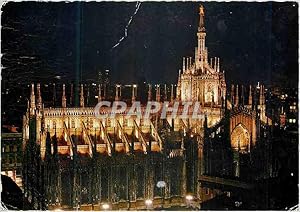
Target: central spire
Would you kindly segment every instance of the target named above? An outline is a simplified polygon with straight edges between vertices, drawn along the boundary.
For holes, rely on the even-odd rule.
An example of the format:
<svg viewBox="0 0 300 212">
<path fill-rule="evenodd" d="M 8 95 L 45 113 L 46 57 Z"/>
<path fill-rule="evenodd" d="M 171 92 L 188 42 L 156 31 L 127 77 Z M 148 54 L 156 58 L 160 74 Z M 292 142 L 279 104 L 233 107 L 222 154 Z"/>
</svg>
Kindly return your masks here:
<svg viewBox="0 0 300 212">
<path fill-rule="evenodd" d="M 197 35 L 198 39 L 198 45 L 196 48 L 196 52 L 195 56 L 196 66 L 197 69 L 201 69 L 201 72 L 204 72 L 204 65 L 207 64 L 208 53 L 206 48 L 205 43 L 206 32 L 204 24 L 204 18 L 205 14 L 203 5 L 200 5 L 199 10 L 199 23 Z"/>
</svg>

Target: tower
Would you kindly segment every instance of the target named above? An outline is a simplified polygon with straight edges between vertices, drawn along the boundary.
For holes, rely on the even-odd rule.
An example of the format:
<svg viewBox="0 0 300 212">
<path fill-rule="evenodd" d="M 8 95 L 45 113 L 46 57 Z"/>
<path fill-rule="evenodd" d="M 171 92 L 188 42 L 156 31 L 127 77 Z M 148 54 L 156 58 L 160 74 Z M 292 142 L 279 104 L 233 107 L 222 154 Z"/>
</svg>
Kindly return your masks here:
<svg viewBox="0 0 300 212">
<path fill-rule="evenodd" d="M 225 95 L 226 86 L 224 72 L 220 72 L 220 59 L 215 56 L 213 64 L 213 58 L 210 65 L 208 62 L 208 49 L 205 42 L 206 37 L 205 20 L 205 14 L 204 7 L 200 4 L 199 11 L 199 23 L 197 31 L 197 45 L 195 48 L 195 52 L 194 59 L 188 56 L 183 58 L 182 67 L 183 72 L 179 71 L 179 75 L 177 87 L 177 99 L 184 101 L 200 101 L 204 105 L 214 105 L 215 108 L 221 106 L 221 97 Z"/>
<path fill-rule="evenodd" d="M 197 51 L 196 50 L 197 54 L 195 56 L 196 65 L 196 69 L 201 68 L 202 72 L 204 71 L 203 67 L 207 62 L 207 49 L 205 45 L 206 30 L 205 27 L 204 21 L 205 17 L 205 13 L 203 5 L 200 5 L 199 10 L 199 23 L 197 35 L 198 39 L 198 47 L 196 47 Z"/>
</svg>

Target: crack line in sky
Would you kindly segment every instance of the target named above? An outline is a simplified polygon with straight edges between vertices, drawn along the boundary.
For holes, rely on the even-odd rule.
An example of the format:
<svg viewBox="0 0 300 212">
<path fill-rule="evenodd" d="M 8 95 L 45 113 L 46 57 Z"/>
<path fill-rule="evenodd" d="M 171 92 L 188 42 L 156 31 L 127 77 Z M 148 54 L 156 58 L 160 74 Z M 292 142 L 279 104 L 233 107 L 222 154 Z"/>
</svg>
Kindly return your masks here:
<svg viewBox="0 0 300 212">
<path fill-rule="evenodd" d="M 119 39 L 118 43 L 115 44 L 111 49 L 111 50 L 115 48 L 120 45 L 123 40 L 128 36 L 128 29 L 134 17 L 137 13 L 140 7 L 141 3 L 142 2 L 137 2 L 135 6 L 136 9 L 135 10 L 133 14 L 130 18 L 126 26 L 124 31 L 124 35 L 123 37 Z"/>
</svg>

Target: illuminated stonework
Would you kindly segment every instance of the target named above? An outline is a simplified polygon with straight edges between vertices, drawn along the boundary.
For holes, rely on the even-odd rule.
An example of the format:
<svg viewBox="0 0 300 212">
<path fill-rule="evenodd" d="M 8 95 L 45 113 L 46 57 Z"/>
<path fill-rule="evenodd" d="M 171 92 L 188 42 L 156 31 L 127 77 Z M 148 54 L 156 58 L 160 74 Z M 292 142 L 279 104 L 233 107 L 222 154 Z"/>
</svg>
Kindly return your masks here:
<svg viewBox="0 0 300 212">
<path fill-rule="evenodd" d="M 120 142 L 117 146 L 118 151 L 123 152 L 129 152 L 129 146 L 126 137 L 130 137 L 135 134 L 137 138 L 135 148 L 145 152 L 148 140 L 143 137 L 153 137 L 152 144 L 153 151 L 161 152 L 161 139 L 150 119 L 146 120 L 133 118 L 125 119 L 123 115 L 119 114 L 113 119 L 108 118 L 104 120 L 97 119 L 94 113 L 94 108 L 89 107 L 85 107 L 85 99 L 83 89 L 83 85 L 80 86 L 80 107 L 71 108 L 67 107 L 65 91 L 65 85 L 63 85 L 61 108 L 44 108 L 42 102 L 42 96 L 40 88 L 40 84 L 37 84 L 36 95 L 34 91 L 34 85 L 32 85 L 28 112 L 24 117 L 23 131 L 25 143 L 29 138 L 29 122 L 30 116 L 35 115 L 37 123 L 36 132 L 36 138 L 41 147 L 41 156 L 44 158 L 46 146 L 46 132 L 49 132 L 52 137 L 55 133 L 59 139 L 58 148 L 58 152 L 62 154 L 69 154 L 73 155 L 72 144 L 72 136 L 78 137 L 79 136 L 82 142 L 78 146 L 78 150 L 82 154 L 92 155 L 93 140 L 91 137 L 99 138 L 96 150 L 102 153 L 110 153 L 111 140 L 110 136 L 116 133 Z M 177 100 L 182 101 L 199 101 L 201 104 L 200 112 L 207 115 L 207 126 L 212 127 L 222 119 L 224 107 L 226 88 L 224 72 L 220 72 L 220 68 L 219 59 L 215 58 L 214 64 L 208 64 L 208 53 L 205 44 L 204 10 L 203 6 L 200 6 L 199 13 L 200 20 L 197 34 L 198 38 L 198 47 L 195 48 L 195 56 L 193 64 L 191 58 L 187 58 L 187 63 L 184 59 L 183 69 L 183 73 L 179 73 L 179 78 L 177 88 Z M 203 134 L 203 119 L 199 120 L 186 120 L 178 118 L 174 120 L 174 128 L 176 131 L 185 128 L 199 134 Z M 116 85 L 116 92 L 115 101 L 121 100 L 121 85 Z M 132 85 L 132 101 L 136 101 L 137 85 Z M 156 88 L 156 101 L 160 102 L 160 88 L 158 84 Z M 103 100 L 101 89 L 99 86 L 99 101 Z M 151 91 L 148 95 L 148 100 L 151 100 Z M 172 120 L 167 118 L 170 125 Z M 170 101 L 172 100 L 173 92 Z"/>
<path fill-rule="evenodd" d="M 201 6 L 199 10 L 199 17 L 200 17 L 198 30 L 197 34 L 198 40 L 198 45 L 195 49 L 195 53 L 194 58 L 190 57 L 183 57 L 183 63 L 182 70 L 183 71 L 179 70 L 178 84 L 177 91 L 177 98 L 183 101 L 200 101 L 202 105 L 206 105 L 210 104 L 215 105 L 221 105 L 225 98 L 226 91 L 226 87 L 224 71 L 220 71 L 220 62 L 219 58 L 211 58 L 209 64 L 208 57 L 208 50 L 205 44 L 205 40 L 206 34 L 204 23 L 204 8 Z"/>
<path fill-rule="evenodd" d="M 248 130 L 241 124 L 237 125 L 239 126 L 234 127 L 236 128 L 232 131 L 231 138 L 231 146 L 234 150 L 244 152 L 250 151 L 250 136 Z"/>
<path fill-rule="evenodd" d="M 169 116 L 164 120 L 158 120 L 155 113 L 147 119 L 140 118 L 133 116 L 127 119 L 123 113 L 118 114 L 113 118 L 98 119 L 95 114 L 94 107 L 86 107 L 82 84 L 80 88 L 80 100 L 79 107 L 68 106 L 66 102 L 65 85 L 63 86 L 61 107 L 44 107 L 39 83 L 36 88 L 36 97 L 34 83 L 32 86 L 27 111 L 23 119 L 23 149 L 34 147 L 39 151 L 37 159 L 33 159 L 30 148 L 25 164 L 24 181 L 25 185 L 24 192 L 28 196 L 32 195 L 32 188 L 36 183 L 36 176 L 28 176 L 33 172 L 37 172 L 35 165 L 43 162 L 47 172 L 43 173 L 47 182 L 45 198 L 48 202 L 48 208 L 66 206 L 78 209 L 79 201 L 82 207 L 92 207 L 97 203 L 100 210 L 100 205 L 107 201 L 112 203 L 113 209 L 146 209 L 145 200 L 153 198 L 153 207 L 161 204 L 161 199 L 166 197 L 166 204 L 173 205 L 181 205 L 186 203 L 185 194 L 192 191 L 195 201 L 202 202 L 201 186 L 198 182 L 199 175 L 210 174 L 211 151 L 205 155 L 204 151 L 205 143 L 209 140 L 209 151 L 213 145 L 212 138 L 218 138 L 226 143 L 224 152 L 228 151 L 228 139 L 221 138 L 220 134 L 230 136 L 230 144 L 235 153 L 248 153 L 256 143 L 260 121 L 265 123 L 270 121 L 265 114 L 264 88 L 260 85 L 260 93 L 259 104 L 253 104 L 251 86 L 248 103 L 239 100 L 239 94 L 238 87 L 234 96 L 234 85 L 229 100 L 226 96 L 225 74 L 220 69 L 219 57 L 212 59 L 208 63 L 208 52 L 205 42 L 206 33 L 204 23 L 204 9 L 201 5 L 199 13 L 200 17 L 197 35 L 198 39 L 198 45 L 195 49 L 195 58 L 188 57 L 183 59 L 183 66 L 179 73 L 175 99 L 181 103 L 188 101 L 194 102 L 198 101 L 201 105 L 199 111 L 205 115 L 206 119 L 183 119 L 179 117 L 173 119 Z M 156 94 L 152 97 L 150 84 L 148 94 L 148 102 L 154 99 L 162 104 L 159 84 L 156 88 Z M 122 101 L 122 85 L 116 85 L 115 101 Z M 156 188 L 156 180 L 162 181 L 163 178 L 167 186 L 163 191 Z M 133 85 L 131 102 L 137 101 L 137 85 Z M 107 99 L 102 94 L 99 84 L 98 102 Z M 173 86 L 171 96 L 168 100 L 173 104 L 174 99 Z M 92 168 L 85 164 L 86 160 L 93 164 Z M 184 143 L 189 145 L 189 149 L 185 149 Z M 108 113 L 105 108 L 100 113 Z M 169 162 L 169 167 L 162 165 Z M 34 175 L 42 176 L 39 172 Z M 81 184 L 87 182 L 89 186 Z M 120 195 L 120 200 L 115 196 Z"/>
</svg>

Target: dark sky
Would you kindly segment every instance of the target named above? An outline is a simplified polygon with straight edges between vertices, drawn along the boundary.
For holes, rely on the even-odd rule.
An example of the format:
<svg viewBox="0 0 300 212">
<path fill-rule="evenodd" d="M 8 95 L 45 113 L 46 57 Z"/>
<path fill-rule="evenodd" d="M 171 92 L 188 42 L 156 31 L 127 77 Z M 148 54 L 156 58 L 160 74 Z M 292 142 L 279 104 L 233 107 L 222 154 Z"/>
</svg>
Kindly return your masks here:
<svg viewBox="0 0 300 212">
<path fill-rule="evenodd" d="M 199 2 L 180 2 L 158 3 L 142 2 L 140 8 L 128 28 L 128 35 L 118 47 L 111 49 L 124 34 L 124 30 L 128 21 L 135 10 L 136 3 L 77 2 L 73 3 L 9 2 L 2 9 L 2 37 L 1 50 L 3 54 L 2 64 L 5 68 L 2 72 L 2 78 L 5 86 L 15 85 L 16 83 L 27 84 L 33 81 L 50 82 L 57 75 L 62 76 L 62 81 L 96 79 L 97 70 L 110 69 L 112 73 L 112 78 L 115 82 L 128 83 L 143 79 L 149 82 L 163 82 L 172 83 L 176 81 L 178 71 L 182 63 L 182 57 L 188 55 L 192 57 L 196 43 L 196 34 L 198 22 L 198 12 Z M 267 83 L 296 87 L 298 82 L 298 4 L 293 2 L 283 3 L 209 3 L 205 2 L 206 15 L 207 45 L 211 57 L 219 56 L 221 63 L 221 69 L 225 69 L 227 82 L 246 83 L 260 81 Z"/>
</svg>

